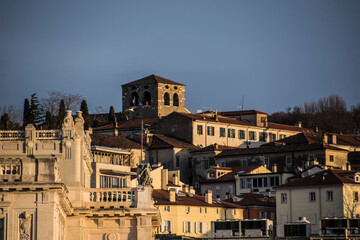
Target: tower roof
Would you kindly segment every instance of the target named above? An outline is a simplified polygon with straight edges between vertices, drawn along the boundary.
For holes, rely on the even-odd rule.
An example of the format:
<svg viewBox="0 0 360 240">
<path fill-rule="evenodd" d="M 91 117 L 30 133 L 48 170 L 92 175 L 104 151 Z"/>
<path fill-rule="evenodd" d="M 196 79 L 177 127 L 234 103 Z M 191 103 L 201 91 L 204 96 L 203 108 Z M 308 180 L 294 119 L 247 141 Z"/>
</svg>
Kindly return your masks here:
<svg viewBox="0 0 360 240">
<path fill-rule="evenodd" d="M 146 77 L 124 84 L 121 86 L 125 86 L 137 84 L 155 83 L 161 83 L 165 84 L 178 85 L 184 86 L 186 85 L 167 79 L 154 74 L 153 74 Z"/>
</svg>

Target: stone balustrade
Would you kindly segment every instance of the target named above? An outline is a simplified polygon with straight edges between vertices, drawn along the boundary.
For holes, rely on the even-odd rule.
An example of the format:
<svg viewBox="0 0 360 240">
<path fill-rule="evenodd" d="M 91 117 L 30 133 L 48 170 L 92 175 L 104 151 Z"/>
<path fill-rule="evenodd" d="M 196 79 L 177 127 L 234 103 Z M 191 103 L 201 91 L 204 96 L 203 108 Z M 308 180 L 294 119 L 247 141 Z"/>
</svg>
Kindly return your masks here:
<svg viewBox="0 0 360 240">
<path fill-rule="evenodd" d="M 39 140 L 59 140 L 62 138 L 62 134 L 61 130 L 35 130 L 35 138 Z M 0 131 L 0 140 L 4 141 L 13 140 L 24 140 L 25 138 L 25 131 L 19 130 L 2 130 L 4 131 Z"/>
<path fill-rule="evenodd" d="M 25 136 L 25 131 L 8 130 L 2 130 L 4 131 L 0 131 L 0 140 L 24 140 Z"/>
<path fill-rule="evenodd" d="M 86 202 L 86 207 L 91 208 L 121 208 L 136 207 L 136 188 L 95 188 L 93 189 L 89 189 L 86 193 L 88 199 Z"/>
</svg>

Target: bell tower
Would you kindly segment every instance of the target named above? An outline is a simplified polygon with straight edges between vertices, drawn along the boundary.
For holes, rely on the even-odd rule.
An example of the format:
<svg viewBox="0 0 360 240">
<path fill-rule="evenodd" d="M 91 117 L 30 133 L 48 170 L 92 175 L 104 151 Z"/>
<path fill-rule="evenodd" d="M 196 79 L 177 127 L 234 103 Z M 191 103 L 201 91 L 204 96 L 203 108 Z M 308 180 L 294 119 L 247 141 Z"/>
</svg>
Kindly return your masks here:
<svg viewBox="0 0 360 240">
<path fill-rule="evenodd" d="M 185 107 L 185 85 L 153 74 L 135 81 L 122 85 L 122 106 L 123 112 L 127 111 L 131 111 L 143 118 L 163 117 L 175 111 L 180 112 L 189 112 Z"/>
</svg>

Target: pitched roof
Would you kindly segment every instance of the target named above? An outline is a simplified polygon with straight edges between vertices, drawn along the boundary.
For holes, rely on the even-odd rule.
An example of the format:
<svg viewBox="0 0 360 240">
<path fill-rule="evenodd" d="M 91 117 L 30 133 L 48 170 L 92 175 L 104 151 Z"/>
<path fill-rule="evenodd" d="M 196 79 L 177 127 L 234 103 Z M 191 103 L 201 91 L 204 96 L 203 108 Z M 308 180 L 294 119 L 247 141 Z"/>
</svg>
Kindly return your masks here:
<svg viewBox="0 0 360 240">
<path fill-rule="evenodd" d="M 249 173 L 258 168 L 262 166 L 252 165 L 250 166 L 243 166 L 225 167 L 210 167 L 213 169 L 228 170 L 232 170 L 231 172 L 227 173 L 220 177 L 215 179 L 212 179 L 202 180 L 201 183 L 211 183 L 222 182 L 235 181 L 235 175 L 237 175 L 240 171 L 242 175 L 250 174 Z"/>
<path fill-rule="evenodd" d="M 94 134 L 90 135 L 92 140 L 91 145 L 102 146 L 114 148 L 129 149 L 141 149 L 141 145 L 138 143 L 122 135 L 121 136 L 117 136 L 105 134 Z M 146 148 L 146 146 L 143 147 Z"/>
<path fill-rule="evenodd" d="M 169 199 L 170 195 L 169 191 L 167 191 L 159 189 L 154 189 L 156 190 L 153 190 L 152 196 L 155 202 L 155 205 L 173 205 L 194 206 L 215 207 L 237 208 L 242 208 L 241 206 L 234 204 L 218 200 L 213 200 L 213 204 L 210 204 L 205 201 L 205 197 L 199 195 L 193 194 L 193 196 L 191 197 L 185 194 L 176 194 L 176 201 L 171 203 Z"/>
<path fill-rule="evenodd" d="M 242 149 L 239 147 L 235 147 L 223 145 L 215 144 L 211 144 L 213 145 L 209 145 L 205 147 L 201 148 L 197 150 L 192 151 L 192 153 L 211 152 L 220 151 L 222 151 L 226 149 Z"/>
<path fill-rule="evenodd" d="M 213 122 L 217 122 L 233 124 L 237 125 L 254 126 L 254 125 L 249 123 L 232 118 L 224 117 L 220 116 L 219 115 L 217 119 L 213 117 L 207 115 L 188 113 L 187 113 L 174 112 L 169 115 L 176 114 L 178 114 L 184 116 L 193 120 L 197 120 Z"/>
<path fill-rule="evenodd" d="M 326 185 L 333 185 L 354 184 L 360 184 L 351 179 L 350 179 L 344 176 L 349 175 L 353 175 L 357 172 L 353 171 L 334 169 L 327 169 L 329 170 L 322 171 L 306 177 L 292 182 L 287 183 L 277 187 L 274 188 L 277 189 L 285 188 L 302 187 L 311 186 Z"/>
<path fill-rule="evenodd" d="M 141 127 L 141 121 L 143 121 L 143 126 L 146 127 L 153 127 L 154 124 L 159 121 L 159 118 L 138 118 L 134 119 L 131 119 L 119 122 L 116 123 L 116 128 L 119 129 L 129 129 L 136 128 L 140 129 Z M 93 129 L 93 131 L 102 130 L 107 130 L 114 129 L 114 125 L 113 124 L 110 124 L 96 128 Z"/>
<path fill-rule="evenodd" d="M 336 134 L 336 140 L 338 145 L 358 146 L 360 146 L 360 135 L 342 134 Z"/>
<path fill-rule="evenodd" d="M 133 81 L 122 85 L 123 86 L 132 85 L 140 83 L 142 84 L 151 83 L 161 83 L 165 84 L 180 85 L 184 86 L 186 85 L 167 79 L 154 74 L 147 76 L 138 80 Z"/>
<path fill-rule="evenodd" d="M 224 200 L 224 201 L 242 206 L 255 206 L 276 207 L 276 202 L 275 197 L 269 197 L 265 195 L 261 194 L 251 193 L 245 193 L 238 196 Z M 241 200 L 237 201 L 236 200 L 237 198 Z"/>
<path fill-rule="evenodd" d="M 216 156 L 216 158 L 223 157 L 230 157 L 235 156 L 250 155 L 265 154 L 278 153 L 287 152 L 304 151 L 321 150 L 328 149 L 340 151 L 346 151 L 346 150 L 327 145 L 319 144 L 293 144 L 295 145 L 275 146 L 264 146 L 257 148 L 232 149 L 224 150 Z"/>
<path fill-rule="evenodd" d="M 306 128 L 294 126 L 282 124 L 270 122 L 268 122 L 268 127 L 271 128 L 283 130 L 294 131 L 302 132 L 303 131 L 308 132 L 312 132 L 312 130 Z"/>
<path fill-rule="evenodd" d="M 248 110 L 236 111 L 232 111 L 218 112 L 220 115 L 225 116 L 236 116 L 243 115 L 260 114 L 264 114 L 268 115 L 267 113 L 263 112 L 253 109 L 254 110 Z"/>
<path fill-rule="evenodd" d="M 166 136 L 161 134 L 155 134 L 152 136 L 152 140 L 150 146 L 151 149 L 156 149 L 169 148 L 176 147 L 174 148 L 179 148 L 195 150 L 199 149 L 200 148 L 194 145 L 175 138 L 173 137 Z"/>
</svg>

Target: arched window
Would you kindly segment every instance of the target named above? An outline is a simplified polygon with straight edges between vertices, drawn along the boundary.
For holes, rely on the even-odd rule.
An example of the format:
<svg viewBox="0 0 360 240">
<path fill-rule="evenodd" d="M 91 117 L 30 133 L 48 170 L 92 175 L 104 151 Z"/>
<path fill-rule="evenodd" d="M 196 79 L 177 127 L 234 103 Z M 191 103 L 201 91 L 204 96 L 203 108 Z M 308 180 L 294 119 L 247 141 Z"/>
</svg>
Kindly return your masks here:
<svg viewBox="0 0 360 240">
<path fill-rule="evenodd" d="M 176 92 L 173 96 L 173 106 L 179 106 L 179 98 L 177 93 Z"/>
<path fill-rule="evenodd" d="M 142 103 L 144 106 L 149 105 L 151 105 L 151 95 L 147 90 L 145 93 L 144 91 L 143 99 L 143 103 Z"/>
<path fill-rule="evenodd" d="M 164 105 L 170 105 L 170 98 L 169 93 L 166 92 L 164 95 Z"/>
<path fill-rule="evenodd" d="M 139 97 L 137 93 L 135 92 L 133 92 L 131 98 L 130 106 L 138 106 L 139 102 Z"/>
</svg>

